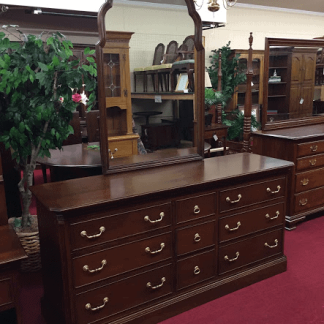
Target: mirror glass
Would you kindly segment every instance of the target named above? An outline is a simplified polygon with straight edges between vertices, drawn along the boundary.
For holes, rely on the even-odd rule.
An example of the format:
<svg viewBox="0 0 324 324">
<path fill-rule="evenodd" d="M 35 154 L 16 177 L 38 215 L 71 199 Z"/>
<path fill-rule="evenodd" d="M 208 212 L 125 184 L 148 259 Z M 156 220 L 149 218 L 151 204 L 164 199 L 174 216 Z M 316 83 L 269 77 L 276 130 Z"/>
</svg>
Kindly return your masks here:
<svg viewBox="0 0 324 324">
<path fill-rule="evenodd" d="M 323 117 L 324 111 L 323 63 L 322 61 L 324 42 L 319 40 L 266 39 L 265 63 L 264 78 L 264 109 L 262 117 L 262 121 L 265 128 L 273 125 L 282 124 L 301 124 L 304 122 L 310 123 L 315 122 L 317 117 Z"/>
</svg>

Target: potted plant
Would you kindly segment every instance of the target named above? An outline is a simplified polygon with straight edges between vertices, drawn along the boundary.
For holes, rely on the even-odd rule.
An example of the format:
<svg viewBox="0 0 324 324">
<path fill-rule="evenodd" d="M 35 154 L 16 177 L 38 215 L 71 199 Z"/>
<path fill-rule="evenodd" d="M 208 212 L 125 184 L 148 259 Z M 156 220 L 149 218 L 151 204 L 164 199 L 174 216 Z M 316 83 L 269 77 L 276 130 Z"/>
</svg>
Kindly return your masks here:
<svg viewBox="0 0 324 324">
<path fill-rule="evenodd" d="M 58 32 L 52 34 L 28 35 L 21 33 L 18 42 L 10 41 L 8 37 L 4 32 L 0 32 L 0 142 L 4 142 L 6 149 L 11 148 L 12 156 L 22 173 L 22 178 L 18 185 L 21 196 L 22 206 L 22 213 L 21 218 L 14 221 L 17 232 L 32 232 L 36 229 L 30 227 L 33 223 L 29 210 L 32 197 L 30 187 L 33 183 L 33 171 L 35 170 L 37 157 L 50 156 L 50 149 L 61 149 L 63 140 L 67 138 L 69 134 L 73 133 L 73 129 L 69 124 L 73 112 L 79 103 L 88 101 L 90 108 L 95 99 L 96 75 L 96 66 L 94 58 L 89 56 L 86 64 L 82 64 L 77 60 L 73 59 L 72 43 Z M 85 85 L 87 91 L 93 91 L 88 100 L 84 93 L 76 94 L 77 89 L 81 89 Z M 95 52 L 88 49 L 84 50 L 86 55 L 91 55 Z M 15 36 L 6 25 L 5 31 Z"/>
</svg>

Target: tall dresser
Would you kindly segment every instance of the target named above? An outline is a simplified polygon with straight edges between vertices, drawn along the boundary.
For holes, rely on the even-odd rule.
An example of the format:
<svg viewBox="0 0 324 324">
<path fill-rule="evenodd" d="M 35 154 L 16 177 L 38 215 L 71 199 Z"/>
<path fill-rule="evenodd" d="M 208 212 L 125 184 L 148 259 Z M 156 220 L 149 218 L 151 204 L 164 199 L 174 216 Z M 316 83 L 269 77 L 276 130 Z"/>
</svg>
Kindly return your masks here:
<svg viewBox="0 0 324 324">
<path fill-rule="evenodd" d="M 47 323 L 57 324 L 114 323 L 156 323 L 221 296 L 286 270 L 286 258 L 283 251 L 284 243 L 284 221 L 288 183 L 293 163 L 252 154 L 243 153 L 234 155 L 212 158 L 200 161 L 128 172 L 104 176 L 97 176 L 35 186 L 31 189 L 37 200 L 44 285 L 44 296 L 42 300 L 42 311 Z"/>
</svg>

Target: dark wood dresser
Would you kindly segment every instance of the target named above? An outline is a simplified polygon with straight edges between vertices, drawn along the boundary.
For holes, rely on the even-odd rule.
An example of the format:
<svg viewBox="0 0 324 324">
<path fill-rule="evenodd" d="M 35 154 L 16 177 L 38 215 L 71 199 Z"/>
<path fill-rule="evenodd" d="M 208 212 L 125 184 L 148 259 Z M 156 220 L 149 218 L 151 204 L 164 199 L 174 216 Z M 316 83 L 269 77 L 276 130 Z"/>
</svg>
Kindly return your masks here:
<svg viewBox="0 0 324 324">
<path fill-rule="evenodd" d="M 284 220 L 288 183 L 293 166 L 291 162 L 245 153 L 192 162 L 103 176 L 97 176 L 35 186 L 32 190 L 37 200 L 44 286 L 44 296 L 42 302 L 42 311 L 47 323 L 57 324 L 114 323 L 156 323 L 221 296 L 286 270 L 286 258 L 283 252 L 284 242 Z"/>
<path fill-rule="evenodd" d="M 255 153 L 286 160 L 294 162 L 295 166 L 291 181 L 289 182 L 288 193 L 288 200 L 286 220 L 286 229 L 292 229 L 296 228 L 296 223 L 302 221 L 308 215 L 324 210 L 324 124 L 313 125 L 274 130 L 264 131 L 253 133 L 253 144 L 252 151 Z"/>
</svg>

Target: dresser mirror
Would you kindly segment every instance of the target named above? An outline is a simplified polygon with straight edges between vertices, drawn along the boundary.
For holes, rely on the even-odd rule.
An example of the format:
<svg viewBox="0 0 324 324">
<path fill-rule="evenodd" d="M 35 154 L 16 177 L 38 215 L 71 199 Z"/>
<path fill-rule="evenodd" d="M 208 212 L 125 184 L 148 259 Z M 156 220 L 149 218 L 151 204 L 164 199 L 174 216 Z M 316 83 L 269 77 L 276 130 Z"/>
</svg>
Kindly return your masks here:
<svg viewBox="0 0 324 324">
<path fill-rule="evenodd" d="M 281 38 L 266 38 L 265 43 L 264 86 L 262 117 L 262 129 L 267 130 L 298 126 L 316 124 L 324 122 L 323 93 L 324 89 L 320 83 L 317 69 L 324 44 L 324 40 L 279 39 Z"/>
<path fill-rule="evenodd" d="M 203 141 L 204 117 L 204 68 L 205 52 L 202 43 L 202 23 L 192 0 L 184 0 L 183 5 L 188 7 L 188 21 L 183 23 L 190 27 L 185 32 L 187 36 L 192 34 L 194 41 L 194 91 L 182 92 L 155 90 L 151 89 L 139 94 L 140 90 L 134 91 L 133 77 L 132 73 L 135 66 L 131 60 L 135 58 L 138 63 L 136 67 L 143 65 L 147 67 L 147 62 L 140 63 L 142 45 L 142 51 L 147 51 L 147 45 L 143 40 L 143 34 L 146 34 L 148 39 L 147 30 L 154 29 L 151 24 L 161 22 L 161 17 L 149 16 L 149 24 L 144 21 L 148 17 L 137 17 L 138 21 L 142 21 L 142 32 L 138 26 L 130 26 L 130 30 L 118 31 L 117 24 L 111 24 L 115 17 L 125 14 L 124 20 L 133 7 L 124 6 L 114 7 L 113 0 L 109 0 L 99 9 L 98 18 L 99 41 L 96 46 L 96 50 L 98 70 L 98 102 L 100 114 L 99 122 L 100 130 L 100 148 L 103 174 L 184 162 L 202 159 L 204 154 Z M 177 145 L 163 145 L 156 150 L 147 150 L 148 154 L 141 154 L 140 149 L 137 143 L 141 133 L 148 131 L 146 125 L 155 123 L 156 118 L 149 117 L 151 121 L 137 119 L 139 110 L 145 113 L 151 110 L 158 110 L 155 101 L 162 100 L 160 111 L 161 116 L 165 116 L 162 108 L 167 100 L 174 103 L 170 110 L 179 122 L 179 108 L 181 101 L 192 102 L 191 106 L 185 114 L 191 115 L 191 127 L 184 130 L 190 133 L 190 139 L 185 141 L 180 140 Z M 160 138 L 165 139 L 173 132 L 178 130 L 171 122 L 161 120 L 159 124 Z M 155 37 L 150 60 L 151 66 L 155 46 L 162 41 Z M 131 154 L 120 154 L 125 147 L 132 150 Z M 152 83 L 152 75 L 147 75 L 147 83 Z M 159 11 L 165 15 L 166 10 L 152 10 L 152 14 Z M 166 36 L 167 32 L 164 32 L 164 44 L 167 48 Z M 185 37 L 177 40 L 179 47 Z M 169 35 L 169 41 L 172 41 L 174 36 Z M 142 88 L 142 84 L 138 84 L 136 88 Z M 134 119 L 137 125 L 134 132 Z M 139 12 L 138 7 L 132 10 Z M 132 79 L 132 86 L 128 83 Z M 178 30 L 175 24 L 174 31 Z M 174 14 L 169 9 L 170 15 Z"/>
</svg>

